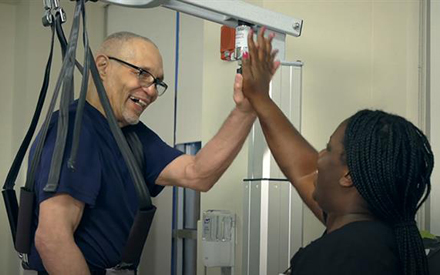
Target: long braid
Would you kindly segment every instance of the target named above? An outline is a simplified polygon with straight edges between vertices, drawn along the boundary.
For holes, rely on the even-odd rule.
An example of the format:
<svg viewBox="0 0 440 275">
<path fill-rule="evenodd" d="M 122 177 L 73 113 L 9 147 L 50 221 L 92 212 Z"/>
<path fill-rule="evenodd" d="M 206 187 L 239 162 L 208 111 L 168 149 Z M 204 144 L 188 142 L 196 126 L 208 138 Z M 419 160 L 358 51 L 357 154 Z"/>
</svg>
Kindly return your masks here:
<svg viewBox="0 0 440 275">
<path fill-rule="evenodd" d="M 380 111 L 361 110 L 349 119 L 344 138 L 344 145 L 346 153 L 346 160 L 354 185 L 365 200 L 373 214 L 378 218 L 391 225 L 394 229 L 399 255 L 403 265 L 404 275 L 422 275 L 429 274 L 426 257 L 421 237 L 415 221 L 415 216 L 418 209 L 428 196 L 431 189 L 430 177 L 433 168 L 434 160 L 430 145 L 425 135 L 410 122 L 401 117 Z"/>
</svg>

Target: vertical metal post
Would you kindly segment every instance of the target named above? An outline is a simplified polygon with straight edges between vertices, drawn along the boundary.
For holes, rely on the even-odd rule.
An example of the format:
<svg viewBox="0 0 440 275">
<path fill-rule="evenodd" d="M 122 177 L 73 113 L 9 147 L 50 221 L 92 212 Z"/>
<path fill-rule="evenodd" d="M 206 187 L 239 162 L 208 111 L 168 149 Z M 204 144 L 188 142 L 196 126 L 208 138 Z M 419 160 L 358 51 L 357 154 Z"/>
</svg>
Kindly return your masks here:
<svg viewBox="0 0 440 275">
<path fill-rule="evenodd" d="M 197 222 L 200 218 L 200 193 L 196 191 L 179 187 L 174 187 L 173 212 L 173 261 L 172 272 L 176 275 L 196 275 L 197 247 Z M 201 149 L 201 142 L 195 142 L 193 143 L 179 144 L 175 147 L 181 151 L 194 156 Z"/>
<path fill-rule="evenodd" d="M 290 183 L 284 176 L 278 167 L 265 141 L 261 127 L 257 121 L 252 130 L 249 146 L 248 178 L 244 180 L 244 185 L 243 244 L 243 274 L 249 275 L 278 274 L 287 269 L 291 255 L 302 246 L 302 201 Z M 301 94 L 302 62 L 282 62 L 280 69 L 272 80 L 270 93 L 271 97 L 294 125 L 297 129 L 301 130 Z"/>
</svg>

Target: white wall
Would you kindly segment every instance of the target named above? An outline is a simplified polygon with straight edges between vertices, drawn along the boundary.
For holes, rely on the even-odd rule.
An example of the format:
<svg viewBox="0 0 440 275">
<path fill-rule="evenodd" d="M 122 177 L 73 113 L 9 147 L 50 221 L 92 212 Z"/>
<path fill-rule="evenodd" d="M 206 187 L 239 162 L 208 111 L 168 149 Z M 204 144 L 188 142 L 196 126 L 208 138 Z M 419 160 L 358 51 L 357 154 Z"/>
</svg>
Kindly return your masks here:
<svg viewBox="0 0 440 275">
<path fill-rule="evenodd" d="M 330 136 L 339 123 L 362 108 L 377 108 L 402 115 L 417 123 L 418 47 L 418 3 L 403 1 L 317 1 L 272 1 L 266 0 L 263 7 L 305 20 L 302 34 L 300 38 L 287 37 L 287 60 L 304 60 L 303 83 L 302 132 L 315 148 L 322 149 Z M 322 235 L 323 227 L 305 207 L 304 224 L 304 245 Z"/>
<path fill-rule="evenodd" d="M 197 141 L 201 141 L 202 102 L 203 92 L 203 84 L 202 80 L 206 75 L 204 67 L 202 66 L 205 51 L 203 46 L 204 28 L 204 20 L 195 17 L 180 13 L 179 60 L 178 87 L 177 102 L 176 143 L 185 143 Z"/>
<path fill-rule="evenodd" d="M 14 80 L 13 82 L 15 68 L 14 55 L 14 49 L 16 45 L 15 40 L 15 21 L 16 17 L 15 13 L 16 9 L 15 5 L 0 3 L 0 37 L 2 37 L 2 41 L 0 44 L 0 77 L 1 88 L 0 97 L 0 124 L 2 128 L 0 132 L 0 152 L 2 152 L 0 159 L 0 177 L 2 186 L 6 177 L 10 166 L 12 162 L 13 152 L 11 148 L 13 141 L 12 128 L 13 130 L 12 119 L 12 105 L 14 86 Z M 2 244 L 0 248 L 0 264 L 5 274 L 18 274 L 18 258 L 14 252 L 9 225 L 7 218 L 6 212 L 3 201 L 0 205 L 0 243 Z"/>
<path fill-rule="evenodd" d="M 431 123 L 430 125 L 431 135 L 430 139 L 436 162 L 435 164 L 434 171 L 431 181 L 432 185 L 431 200 L 430 198 L 431 206 L 431 222 L 430 226 L 431 232 L 437 235 L 440 235 L 440 77 L 440 15 L 440 1 L 436 0 L 437 1 L 431 1 L 431 78 L 431 96 L 430 115 Z"/>
</svg>

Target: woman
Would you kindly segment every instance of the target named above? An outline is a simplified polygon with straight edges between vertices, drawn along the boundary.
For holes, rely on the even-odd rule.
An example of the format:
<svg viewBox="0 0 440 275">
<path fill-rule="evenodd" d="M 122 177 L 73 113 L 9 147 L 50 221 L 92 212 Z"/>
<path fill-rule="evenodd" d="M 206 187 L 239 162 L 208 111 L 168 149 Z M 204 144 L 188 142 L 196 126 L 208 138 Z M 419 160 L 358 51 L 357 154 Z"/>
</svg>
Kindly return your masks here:
<svg viewBox="0 0 440 275">
<path fill-rule="evenodd" d="M 430 177 L 433 167 L 433 155 L 427 137 L 410 122 L 401 117 L 380 111 L 362 110 L 340 124 L 331 137 L 327 147 L 319 153 L 301 136 L 269 96 L 269 84 L 272 73 L 280 64 L 273 61 L 273 54 L 270 43 L 272 36 L 266 39 L 263 30 L 258 36 L 258 44 L 253 43 L 252 32 L 248 38 L 249 54 L 243 61 L 243 93 L 253 106 L 258 117 L 268 144 L 280 168 L 297 190 L 304 201 L 313 212 L 326 226 L 326 231 L 323 236 L 295 254 L 291 261 L 291 274 L 415 274 L 420 275 L 429 274 L 424 248 L 415 220 L 417 210 L 430 193 Z"/>
</svg>

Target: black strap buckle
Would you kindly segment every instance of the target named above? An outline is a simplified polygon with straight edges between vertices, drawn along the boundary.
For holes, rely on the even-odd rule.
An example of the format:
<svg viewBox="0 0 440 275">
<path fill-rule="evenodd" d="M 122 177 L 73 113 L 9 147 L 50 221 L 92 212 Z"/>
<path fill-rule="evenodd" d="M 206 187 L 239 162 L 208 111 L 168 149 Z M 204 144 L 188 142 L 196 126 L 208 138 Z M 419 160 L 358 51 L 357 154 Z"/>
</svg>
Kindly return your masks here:
<svg viewBox="0 0 440 275">
<path fill-rule="evenodd" d="M 120 263 L 116 265 L 113 269 L 118 270 L 134 270 L 136 269 L 134 265 L 135 264 L 130 263 L 120 262 Z"/>
</svg>

